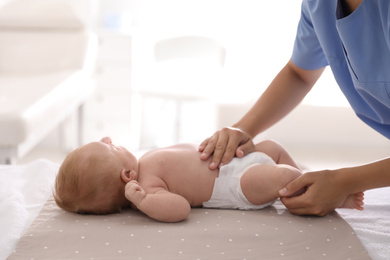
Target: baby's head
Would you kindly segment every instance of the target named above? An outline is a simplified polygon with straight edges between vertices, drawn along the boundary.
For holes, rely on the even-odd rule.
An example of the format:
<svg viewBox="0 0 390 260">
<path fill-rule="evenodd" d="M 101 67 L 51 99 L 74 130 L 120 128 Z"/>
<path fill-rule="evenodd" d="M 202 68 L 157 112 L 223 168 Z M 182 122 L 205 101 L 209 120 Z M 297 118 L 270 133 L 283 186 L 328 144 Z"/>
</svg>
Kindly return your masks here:
<svg viewBox="0 0 390 260">
<path fill-rule="evenodd" d="M 103 142 L 93 142 L 80 147 L 68 154 L 60 168 L 56 178 L 54 197 L 57 205 L 66 211 L 79 213 L 104 214 L 119 212 L 122 208 L 131 205 L 124 195 L 124 190 L 126 183 L 136 178 L 136 174 L 138 171 L 137 159 L 126 148 L 113 146 L 110 139 L 108 143 L 102 139 Z"/>
</svg>

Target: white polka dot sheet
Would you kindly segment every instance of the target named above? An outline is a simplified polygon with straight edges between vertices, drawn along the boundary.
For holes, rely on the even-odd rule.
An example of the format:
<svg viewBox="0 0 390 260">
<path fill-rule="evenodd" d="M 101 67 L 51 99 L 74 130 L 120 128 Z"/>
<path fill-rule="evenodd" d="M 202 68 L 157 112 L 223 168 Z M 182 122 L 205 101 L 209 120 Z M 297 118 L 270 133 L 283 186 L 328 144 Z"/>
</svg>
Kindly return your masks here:
<svg viewBox="0 0 390 260">
<path fill-rule="evenodd" d="M 184 259 L 359 259 L 390 260 L 390 188 L 386 188 L 367 191 L 365 197 L 365 211 L 343 209 L 322 218 L 316 217 L 301 217 L 291 215 L 278 200 L 274 206 L 258 211 L 218 210 L 204 209 L 193 209 L 188 220 L 174 224 L 160 223 L 152 220 L 140 213 L 130 210 L 119 214 L 103 216 L 87 216 L 65 213 L 57 207 L 50 196 L 53 183 L 59 165 L 46 160 L 38 160 L 26 165 L 0 165 L 0 260 L 9 259 Z"/>
<path fill-rule="evenodd" d="M 274 206 L 256 211 L 222 210 L 208 209 L 193 209 L 189 218 L 185 221 L 173 224 L 157 222 L 140 213 L 130 209 L 118 214 L 100 216 L 92 215 L 81 215 L 65 212 L 57 207 L 51 197 L 39 215 L 20 240 L 14 252 L 10 255 L 9 260 L 20 259 L 136 259 L 140 260 L 173 259 L 214 259 L 333 259 L 370 259 L 369 255 L 357 237 L 353 229 L 335 212 L 325 217 L 301 217 L 291 215 L 279 201 Z"/>
</svg>

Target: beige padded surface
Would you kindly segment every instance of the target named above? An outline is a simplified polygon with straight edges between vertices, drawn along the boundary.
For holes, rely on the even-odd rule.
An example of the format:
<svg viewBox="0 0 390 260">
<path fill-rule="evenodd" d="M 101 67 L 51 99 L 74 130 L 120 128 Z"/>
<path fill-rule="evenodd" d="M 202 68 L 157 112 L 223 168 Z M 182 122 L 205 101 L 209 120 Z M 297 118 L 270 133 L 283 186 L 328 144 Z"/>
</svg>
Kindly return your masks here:
<svg viewBox="0 0 390 260">
<path fill-rule="evenodd" d="M 193 209 L 189 218 L 183 222 L 171 224 L 157 222 L 138 212 L 127 210 L 119 214 L 101 216 L 81 215 L 63 212 L 55 204 L 53 199 L 49 199 L 41 212 L 19 242 L 15 251 L 8 259 L 135 259 L 139 260 L 156 259 L 298 259 L 370 259 L 365 249 L 350 226 L 335 212 L 324 217 L 301 217 L 291 215 L 278 200 L 274 206 L 257 211 L 219 210 L 209 209 Z"/>
</svg>

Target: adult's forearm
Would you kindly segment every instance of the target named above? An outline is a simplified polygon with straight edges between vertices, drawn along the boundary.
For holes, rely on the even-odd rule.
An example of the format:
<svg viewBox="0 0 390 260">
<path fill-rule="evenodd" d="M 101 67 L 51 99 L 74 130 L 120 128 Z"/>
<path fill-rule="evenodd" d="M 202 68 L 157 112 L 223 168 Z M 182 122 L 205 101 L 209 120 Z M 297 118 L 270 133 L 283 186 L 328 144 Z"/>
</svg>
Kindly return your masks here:
<svg viewBox="0 0 390 260">
<path fill-rule="evenodd" d="M 240 121 L 233 125 L 249 134 L 252 138 L 261 132 L 265 130 L 283 118 L 299 104 L 310 90 L 322 73 L 323 69 L 310 71 L 301 69 L 294 65 L 292 61 L 290 60 L 274 79 L 264 93 L 260 97 L 254 105 Z"/>
<path fill-rule="evenodd" d="M 371 189 L 385 187 L 390 185 L 390 157 L 385 159 L 384 159 L 367 164 L 359 166 L 339 169 L 334 171 L 338 179 L 343 183 L 343 187 L 347 189 L 350 194 Z"/>
</svg>

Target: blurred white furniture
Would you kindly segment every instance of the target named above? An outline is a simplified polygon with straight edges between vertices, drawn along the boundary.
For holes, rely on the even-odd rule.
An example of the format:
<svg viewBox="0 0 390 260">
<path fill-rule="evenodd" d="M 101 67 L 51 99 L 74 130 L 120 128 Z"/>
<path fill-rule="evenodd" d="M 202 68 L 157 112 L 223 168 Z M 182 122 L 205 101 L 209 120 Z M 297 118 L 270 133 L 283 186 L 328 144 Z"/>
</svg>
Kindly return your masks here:
<svg viewBox="0 0 390 260">
<path fill-rule="evenodd" d="M 15 0 L 0 9 L 0 163 L 12 163 L 24 155 L 42 140 L 45 136 L 62 122 L 70 115 L 78 111 L 79 119 L 78 134 L 81 139 L 82 109 L 84 103 L 90 95 L 94 87 L 91 76 L 95 59 L 97 42 L 95 37 L 89 32 L 88 27 L 80 11 L 70 5 L 72 1 L 58 0 Z"/>
<path fill-rule="evenodd" d="M 131 38 L 131 34 L 107 30 L 98 30 L 99 46 L 94 77 L 96 80 L 96 89 L 87 103 L 85 107 L 85 115 L 88 119 L 85 124 L 85 131 L 87 134 L 83 137 L 85 142 L 100 140 L 104 136 L 109 135 L 115 143 L 123 146 L 128 147 L 130 143 L 131 111 Z"/>
<path fill-rule="evenodd" d="M 171 137 L 171 143 L 162 143 L 161 145 L 167 145 L 184 141 L 195 141 L 187 140 L 184 136 L 187 130 L 183 130 L 185 120 L 191 124 L 191 136 L 196 136 L 197 133 L 203 137 L 206 135 L 202 130 L 209 134 L 213 119 L 213 108 L 210 99 L 223 89 L 221 82 L 222 69 L 225 63 L 226 49 L 214 39 L 207 37 L 195 35 L 184 35 L 161 38 L 137 38 L 138 34 L 134 34 L 133 53 L 133 76 L 132 125 L 133 129 L 132 136 L 136 148 L 149 148 L 160 145 L 155 139 L 164 131 Z M 189 107 L 190 113 L 185 113 L 187 104 Z M 167 142 L 167 136 L 160 138 Z M 164 111 L 169 105 L 171 108 Z M 169 117 L 171 113 L 175 115 Z M 150 122 L 154 120 L 159 122 Z"/>
</svg>

